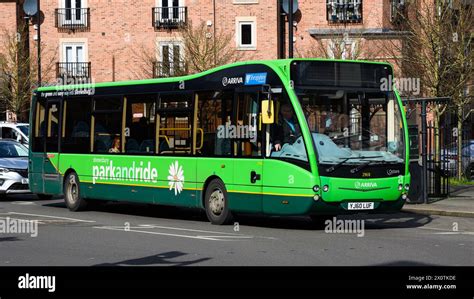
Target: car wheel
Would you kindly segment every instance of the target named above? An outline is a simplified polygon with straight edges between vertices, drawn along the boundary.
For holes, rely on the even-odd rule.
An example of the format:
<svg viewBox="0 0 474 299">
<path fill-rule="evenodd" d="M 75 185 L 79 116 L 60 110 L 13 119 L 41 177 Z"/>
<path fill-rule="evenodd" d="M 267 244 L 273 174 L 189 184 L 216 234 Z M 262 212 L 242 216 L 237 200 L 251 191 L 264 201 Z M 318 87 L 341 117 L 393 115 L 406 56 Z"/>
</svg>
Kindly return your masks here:
<svg viewBox="0 0 474 299">
<path fill-rule="evenodd" d="M 205 209 L 207 217 L 212 224 L 221 225 L 230 223 L 232 220 L 232 214 L 229 209 L 228 204 L 228 198 L 226 189 L 224 183 L 219 179 L 213 179 L 209 184 L 207 188 L 206 187 L 204 202 L 205 200 Z"/>
<path fill-rule="evenodd" d="M 69 210 L 74 211 L 80 211 L 85 209 L 88 203 L 81 197 L 80 190 L 80 185 L 78 177 L 75 172 L 71 172 L 66 178 L 64 186 L 64 199 L 67 206 Z"/>
</svg>

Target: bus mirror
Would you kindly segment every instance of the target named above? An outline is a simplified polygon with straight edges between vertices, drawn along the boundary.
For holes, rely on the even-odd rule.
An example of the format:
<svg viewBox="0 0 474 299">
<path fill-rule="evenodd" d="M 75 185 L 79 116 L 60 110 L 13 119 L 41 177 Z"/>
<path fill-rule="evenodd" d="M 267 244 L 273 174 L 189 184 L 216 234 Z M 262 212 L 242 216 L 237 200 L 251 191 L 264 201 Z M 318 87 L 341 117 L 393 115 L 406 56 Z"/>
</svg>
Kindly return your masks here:
<svg viewBox="0 0 474 299">
<path fill-rule="evenodd" d="M 274 108 L 273 101 L 271 100 L 263 100 L 262 103 L 262 120 L 263 124 L 273 124 L 274 122 Z"/>
</svg>

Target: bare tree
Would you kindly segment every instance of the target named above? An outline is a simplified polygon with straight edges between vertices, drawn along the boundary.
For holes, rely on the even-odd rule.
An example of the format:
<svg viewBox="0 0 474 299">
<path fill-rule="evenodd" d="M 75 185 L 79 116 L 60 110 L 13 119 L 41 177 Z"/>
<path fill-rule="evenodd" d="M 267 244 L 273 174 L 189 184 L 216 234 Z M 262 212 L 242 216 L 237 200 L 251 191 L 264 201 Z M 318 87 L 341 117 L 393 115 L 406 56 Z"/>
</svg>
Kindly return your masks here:
<svg viewBox="0 0 474 299">
<path fill-rule="evenodd" d="M 463 122 L 469 117 L 470 111 L 466 112 L 466 107 L 470 105 L 471 98 L 464 93 L 464 87 L 473 80 L 474 69 L 473 67 L 474 53 L 472 49 L 474 26 L 473 20 L 474 16 L 472 6 L 461 0 L 446 1 L 442 0 L 411 0 L 409 13 L 399 15 L 401 29 L 407 32 L 399 41 L 389 43 L 385 50 L 393 55 L 402 54 L 400 59 L 394 61 L 402 71 L 404 76 L 421 79 L 421 90 L 424 96 L 433 97 L 440 97 L 447 96 L 452 98 L 450 105 L 433 105 L 432 109 L 435 113 L 435 127 L 438 128 L 441 115 L 448 109 L 455 112 L 457 119 L 457 127 L 460 137 L 463 127 Z M 460 179 L 462 175 L 461 159 L 458 159 L 458 178 Z M 458 156 L 461 157 L 462 138 L 458 138 Z M 439 153 L 439 138 L 435 138 L 435 152 Z"/>
<path fill-rule="evenodd" d="M 1 113 L 8 111 L 15 113 L 20 121 L 27 121 L 30 101 L 32 90 L 38 86 L 37 75 L 37 61 L 36 50 L 32 49 L 31 54 L 25 54 L 26 51 L 25 46 L 16 32 L 4 29 L 0 33 L 2 37 L 3 43 L 0 47 L 0 100 L 2 104 L 3 111 Z M 42 75 L 47 80 L 52 71 L 54 66 L 54 55 L 52 59 L 43 61 Z M 43 54 L 45 48 L 43 46 Z"/>
<path fill-rule="evenodd" d="M 303 50 L 296 49 L 296 52 L 299 57 L 311 57 L 324 58 L 341 59 L 364 60 L 377 60 L 382 53 L 379 47 L 372 46 L 380 42 L 374 39 L 368 39 L 363 37 L 363 29 L 359 28 L 356 30 L 334 28 L 328 30 L 324 37 L 320 37 L 314 40 L 311 45 Z"/>
<path fill-rule="evenodd" d="M 216 30 L 214 34 L 203 21 L 198 26 L 193 27 L 191 23 L 181 29 L 184 47 L 184 54 L 183 61 L 189 73 L 198 73 L 222 65 L 234 62 L 239 59 L 238 53 L 236 49 L 233 45 L 233 35 L 223 30 Z"/>
</svg>

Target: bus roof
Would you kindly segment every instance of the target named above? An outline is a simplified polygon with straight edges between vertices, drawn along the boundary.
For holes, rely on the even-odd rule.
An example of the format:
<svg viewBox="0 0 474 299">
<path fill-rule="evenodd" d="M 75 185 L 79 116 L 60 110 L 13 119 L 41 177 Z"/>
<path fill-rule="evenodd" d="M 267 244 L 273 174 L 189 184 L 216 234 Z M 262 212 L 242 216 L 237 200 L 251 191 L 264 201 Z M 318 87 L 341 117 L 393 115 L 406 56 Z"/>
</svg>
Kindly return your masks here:
<svg viewBox="0 0 474 299">
<path fill-rule="evenodd" d="M 201 77 L 224 69 L 238 66 L 256 64 L 263 64 L 272 67 L 279 67 L 288 65 L 293 61 L 318 61 L 339 62 L 362 63 L 367 63 L 387 65 L 391 67 L 391 63 L 385 62 L 358 60 L 325 59 L 321 58 L 296 58 L 292 59 L 261 60 L 249 61 L 245 61 L 228 64 L 214 68 L 208 70 L 200 73 L 177 77 L 157 78 L 150 79 L 132 80 L 120 81 L 112 82 L 90 83 L 75 85 L 64 85 L 44 86 L 39 88 L 34 92 L 43 92 L 60 91 L 65 89 L 84 88 L 90 88 L 113 87 L 134 85 L 149 84 L 166 83 L 189 80 Z"/>
</svg>

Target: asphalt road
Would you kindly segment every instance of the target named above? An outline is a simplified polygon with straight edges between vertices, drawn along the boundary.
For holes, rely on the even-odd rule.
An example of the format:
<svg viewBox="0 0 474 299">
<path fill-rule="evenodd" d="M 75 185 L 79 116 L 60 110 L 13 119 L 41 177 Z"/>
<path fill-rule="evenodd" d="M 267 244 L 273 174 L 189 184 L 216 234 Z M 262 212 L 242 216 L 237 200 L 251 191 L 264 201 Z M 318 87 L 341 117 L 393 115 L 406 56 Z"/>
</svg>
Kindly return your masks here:
<svg viewBox="0 0 474 299">
<path fill-rule="evenodd" d="M 35 238 L 29 234 L 0 233 L 0 266 L 59 266 L 134 265 L 138 266 L 181 265 L 218 266 L 263 265 L 315 265 L 319 266 L 380 265 L 442 265 L 459 266 L 474 265 L 474 218 L 431 216 L 403 213 L 387 215 L 362 215 L 355 217 L 339 217 L 338 219 L 364 220 L 363 237 L 360 232 L 332 233 L 326 232 L 324 225 L 314 225 L 310 220 L 303 217 L 269 217 L 241 215 L 237 220 L 239 226 L 216 226 L 209 223 L 202 211 L 168 207 L 118 203 L 102 204 L 89 211 L 73 213 L 68 210 L 61 199 L 41 201 L 32 195 L 18 195 L 0 201 L 0 220 L 13 219 L 38 220 L 38 234 Z"/>
</svg>

